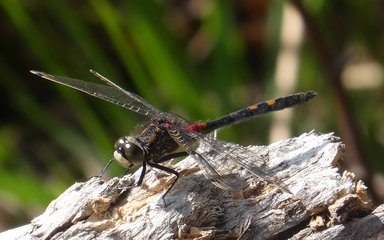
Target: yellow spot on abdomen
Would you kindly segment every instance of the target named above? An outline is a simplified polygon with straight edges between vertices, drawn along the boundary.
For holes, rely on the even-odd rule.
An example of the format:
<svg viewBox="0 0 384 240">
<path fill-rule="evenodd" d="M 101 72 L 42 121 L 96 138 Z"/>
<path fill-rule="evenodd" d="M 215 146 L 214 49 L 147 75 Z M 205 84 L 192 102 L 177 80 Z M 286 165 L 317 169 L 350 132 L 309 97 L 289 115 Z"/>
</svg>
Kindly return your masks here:
<svg viewBox="0 0 384 240">
<path fill-rule="evenodd" d="M 257 109 L 259 107 L 256 105 L 252 105 L 247 108 L 252 111 L 253 111 Z"/>
<path fill-rule="evenodd" d="M 273 100 L 269 100 L 265 102 L 270 106 L 274 105 L 276 101 L 274 100 L 276 99 L 271 99 Z"/>
</svg>

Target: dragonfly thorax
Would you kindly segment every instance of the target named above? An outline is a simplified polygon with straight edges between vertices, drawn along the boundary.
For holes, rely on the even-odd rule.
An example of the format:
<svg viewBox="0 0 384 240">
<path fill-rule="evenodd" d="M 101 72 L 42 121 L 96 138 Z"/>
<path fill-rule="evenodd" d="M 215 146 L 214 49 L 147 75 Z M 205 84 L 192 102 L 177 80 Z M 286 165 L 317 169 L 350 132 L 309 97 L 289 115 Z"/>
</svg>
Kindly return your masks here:
<svg viewBox="0 0 384 240">
<path fill-rule="evenodd" d="M 122 166 L 126 168 L 130 168 L 142 163 L 144 158 L 144 154 L 143 150 L 139 145 L 132 137 L 128 136 L 126 136 L 119 138 L 115 143 L 114 148 L 115 150 L 113 154 L 116 161 L 118 161 Z"/>
</svg>

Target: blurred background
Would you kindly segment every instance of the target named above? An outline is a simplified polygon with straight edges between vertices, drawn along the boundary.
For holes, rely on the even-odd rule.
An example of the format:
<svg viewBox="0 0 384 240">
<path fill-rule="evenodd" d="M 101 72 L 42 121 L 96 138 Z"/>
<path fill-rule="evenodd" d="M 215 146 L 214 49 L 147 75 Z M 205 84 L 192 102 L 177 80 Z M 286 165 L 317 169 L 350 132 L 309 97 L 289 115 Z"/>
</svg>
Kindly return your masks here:
<svg viewBox="0 0 384 240">
<path fill-rule="evenodd" d="M 331 1 L 278 1 L 256 0 L 226 1 L 201 0 L 115 1 L 52 1 L 27 0 L 23 1 L 0 1 L 0 33 L 1 37 L 0 76 L 1 119 L 0 126 L 0 231 L 28 223 L 34 217 L 40 215 L 48 203 L 76 181 L 84 181 L 97 174 L 112 156 L 115 138 L 131 133 L 135 125 L 145 120 L 141 116 L 103 101 L 37 77 L 29 73 L 30 69 L 91 81 L 98 81 L 88 71 L 92 68 L 127 89 L 140 95 L 160 109 L 177 113 L 192 121 L 211 120 L 256 102 L 301 91 L 313 90 L 319 93 L 318 97 L 307 103 L 288 110 L 266 115 L 220 131 L 220 138 L 246 145 L 261 145 L 299 135 L 314 129 L 321 133 L 335 132 L 346 145 L 343 167 L 353 172 L 368 185 L 371 195 L 377 204 L 384 201 L 383 151 L 384 137 L 384 87 L 383 82 L 384 38 L 384 2 L 379 0 Z M 124 170 L 115 163 L 104 177 L 120 176 Z"/>
</svg>

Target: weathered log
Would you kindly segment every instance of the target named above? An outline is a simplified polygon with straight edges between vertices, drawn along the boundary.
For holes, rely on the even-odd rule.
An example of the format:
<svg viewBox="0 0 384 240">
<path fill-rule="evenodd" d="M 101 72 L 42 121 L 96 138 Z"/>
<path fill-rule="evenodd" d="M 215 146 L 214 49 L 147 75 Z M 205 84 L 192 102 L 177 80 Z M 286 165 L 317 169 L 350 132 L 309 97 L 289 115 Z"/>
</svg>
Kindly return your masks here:
<svg viewBox="0 0 384 240">
<path fill-rule="evenodd" d="M 384 205 L 378 206 L 374 212 L 363 182 L 355 180 L 353 173 L 340 173 L 339 164 L 344 148 L 339 139 L 331 134 L 319 134 L 312 132 L 294 138 L 274 143 L 268 146 L 254 146 L 246 148 L 250 158 L 262 157 L 265 165 L 270 170 L 271 178 L 284 185 L 288 191 L 256 178 L 243 169 L 238 169 L 239 176 L 246 184 L 242 191 L 230 193 L 214 186 L 203 174 L 191 156 L 171 166 L 181 173 L 181 177 L 166 197 L 166 206 L 161 197 L 176 177 L 157 170 L 148 171 L 141 186 L 121 193 L 122 186 L 127 186 L 133 183 L 140 173 L 140 168 L 135 174 L 105 181 L 99 178 L 92 178 L 86 182 L 74 184 L 56 199 L 50 203 L 45 212 L 31 221 L 28 225 L 1 233 L 0 239 L 289 239 L 377 239 L 384 236 Z M 228 144 L 228 150 L 245 152 L 244 148 L 234 144 Z"/>
</svg>

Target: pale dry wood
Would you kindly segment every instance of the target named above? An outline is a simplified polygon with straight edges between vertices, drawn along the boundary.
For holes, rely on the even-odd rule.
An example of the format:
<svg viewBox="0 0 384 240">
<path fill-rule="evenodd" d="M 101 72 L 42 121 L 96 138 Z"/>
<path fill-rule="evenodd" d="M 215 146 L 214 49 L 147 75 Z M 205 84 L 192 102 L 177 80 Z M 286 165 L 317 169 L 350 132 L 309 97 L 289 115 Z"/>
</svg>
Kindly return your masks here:
<svg viewBox="0 0 384 240">
<path fill-rule="evenodd" d="M 206 179 L 191 157 L 187 158 L 171 167 L 181 172 L 181 178 L 166 197 L 167 207 L 163 202 L 161 196 L 175 178 L 166 173 L 156 170 L 149 171 L 146 176 L 143 185 L 121 195 L 118 189 L 133 183 L 139 176 L 140 168 L 135 174 L 118 179 L 114 178 L 105 182 L 97 177 L 83 183 L 76 183 L 50 204 L 42 215 L 32 220 L 30 224 L 0 234 L 0 239 L 288 239 L 363 239 L 368 238 L 377 239 L 384 234 L 384 207 L 380 206 L 371 214 L 371 205 L 362 182 L 356 181 L 351 173 L 340 174 L 338 167 L 344 147 L 340 140 L 332 134 L 319 134 L 311 132 L 301 136 L 272 144 L 268 146 L 252 146 L 248 152 L 250 158 L 259 157 L 263 158 L 276 182 L 282 182 L 289 192 L 270 184 L 258 180 L 246 171 L 238 170 L 241 179 L 247 183 L 243 191 L 232 193 L 217 188 Z M 227 145 L 228 149 L 243 151 L 238 145 Z"/>
</svg>

